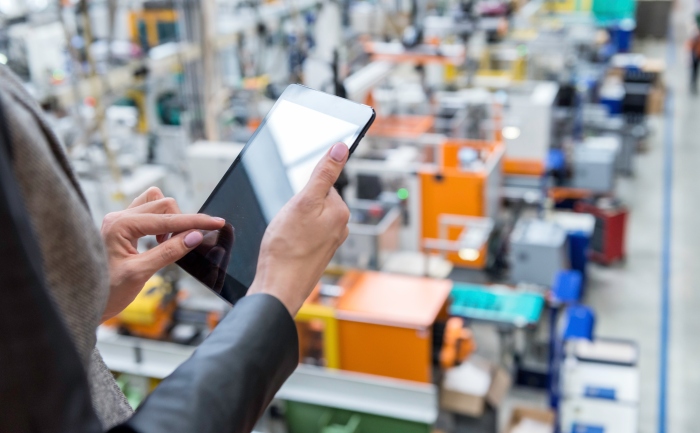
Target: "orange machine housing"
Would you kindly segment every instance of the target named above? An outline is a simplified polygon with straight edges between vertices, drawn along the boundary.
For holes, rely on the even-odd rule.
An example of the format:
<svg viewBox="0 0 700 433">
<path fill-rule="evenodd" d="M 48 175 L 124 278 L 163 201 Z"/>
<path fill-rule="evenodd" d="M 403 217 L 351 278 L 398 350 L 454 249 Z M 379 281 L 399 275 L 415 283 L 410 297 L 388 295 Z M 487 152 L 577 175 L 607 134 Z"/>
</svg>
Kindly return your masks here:
<svg viewBox="0 0 700 433">
<path fill-rule="evenodd" d="M 504 171 L 507 175 L 520 176 L 541 176 L 545 174 L 545 164 L 541 160 L 509 158 L 506 157 L 504 161 Z"/>
<path fill-rule="evenodd" d="M 466 51 L 449 56 L 439 52 L 436 50 L 433 52 L 417 50 L 406 50 L 396 53 L 389 53 L 376 47 L 382 43 L 370 41 L 364 41 L 364 51 L 371 56 L 372 61 L 387 61 L 397 63 L 410 63 L 418 65 L 433 64 L 439 64 L 448 66 L 453 65 L 462 65 L 466 58 Z M 438 41 L 431 41 L 425 46 L 431 46 L 435 47 L 439 45 Z"/>
<path fill-rule="evenodd" d="M 470 140 L 461 140 L 453 139 L 442 144 L 439 150 L 437 167 L 431 170 L 425 170 L 419 173 L 420 178 L 422 207 L 421 219 L 423 239 L 439 239 L 439 217 L 443 214 L 478 217 L 495 217 L 498 207 L 502 177 L 502 163 L 505 148 L 503 144 Z M 481 153 L 484 165 L 482 170 L 470 171 L 460 168 L 458 157 L 459 150 L 465 147 L 473 148 Z M 448 253 L 447 258 L 457 266 L 482 269 L 486 262 L 486 248 L 483 248 L 477 259 L 469 261 L 461 258 L 457 253 Z M 448 232 L 448 240 L 457 240 L 462 230 L 453 226 Z"/>
<path fill-rule="evenodd" d="M 372 272 L 350 271 L 338 282 L 345 291 L 338 303 L 336 313 L 339 325 L 340 363 L 341 369 L 345 370 L 428 383 L 432 381 L 432 327 L 437 320 L 447 320 L 447 305 L 452 285 L 451 281 Z"/>
</svg>

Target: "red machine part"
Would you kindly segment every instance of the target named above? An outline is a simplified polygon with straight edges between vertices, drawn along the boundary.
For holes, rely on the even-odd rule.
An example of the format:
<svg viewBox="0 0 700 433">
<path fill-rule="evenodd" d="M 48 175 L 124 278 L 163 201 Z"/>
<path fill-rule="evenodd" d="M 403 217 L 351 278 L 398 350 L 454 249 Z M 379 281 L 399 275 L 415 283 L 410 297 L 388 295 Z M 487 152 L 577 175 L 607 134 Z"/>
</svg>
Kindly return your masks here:
<svg viewBox="0 0 700 433">
<path fill-rule="evenodd" d="M 610 265 L 620 260 L 624 260 L 626 252 L 625 247 L 627 218 L 630 211 L 624 206 L 620 205 L 603 207 L 590 203 L 580 202 L 575 205 L 574 211 L 581 213 L 587 213 L 593 215 L 596 219 L 595 231 L 591 240 L 591 260 L 604 265 Z"/>
</svg>

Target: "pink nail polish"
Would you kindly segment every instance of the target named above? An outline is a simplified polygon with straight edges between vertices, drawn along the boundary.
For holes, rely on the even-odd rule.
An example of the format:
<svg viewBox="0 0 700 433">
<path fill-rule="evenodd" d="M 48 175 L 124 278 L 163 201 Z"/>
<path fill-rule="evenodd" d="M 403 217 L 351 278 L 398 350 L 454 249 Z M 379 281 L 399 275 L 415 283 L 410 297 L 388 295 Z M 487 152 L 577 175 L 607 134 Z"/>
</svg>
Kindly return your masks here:
<svg viewBox="0 0 700 433">
<path fill-rule="evenodd" d="M 203 234 L 199 231 L 194 231 L 185 236 L 184 241 L 185 246 L 188 248 L 193 248 L 200 244 L 202 242 L 203 238 Z"/>
<path fill-rule="evenodd" d="M 330 154 L 331 158 L 337 162 L 342 162 L 345 160 L 348 153 L 348 148 L 345 144 L 341 143 L 336 143 L 332 148 Z"/>
</svg>

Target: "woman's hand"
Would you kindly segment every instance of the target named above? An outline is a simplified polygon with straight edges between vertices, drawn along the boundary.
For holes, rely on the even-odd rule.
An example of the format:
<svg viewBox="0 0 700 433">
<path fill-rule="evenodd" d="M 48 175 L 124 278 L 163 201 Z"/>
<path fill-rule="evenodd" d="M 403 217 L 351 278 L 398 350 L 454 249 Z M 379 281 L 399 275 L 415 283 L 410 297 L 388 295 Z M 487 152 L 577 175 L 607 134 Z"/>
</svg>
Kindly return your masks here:
<svg viewBox="0 0 700 433">
<path fill-rule="evenodd" d="M 154 187 L 148 190 L 136 199 L 126 210 L 108 214 L 103 221 L 101 231 L 107 254 L 110 277 L 110 293 L 102 319 L 104 321 L 118 314 L 133 301 L 148 280 L 160 269 L 177 261 L 200 244 L 204 235 L 198 230 L 217 230 L 224 226 L 224 220 L 201 214 L 182 214 L 174 199 L 165 197 L 159 189 Z M 143 253 L 137 251 L 137 240 L 148 235 L 156 235 L 160 245 Z M 169 239 L 170 233 L 179 233 Z"/>
<path fill-rule="evenodd" d="M 220 295 L 225 283 L 226 274 L 235 239 L 235 230 L 230 223 L 226 223 L 220 230 L 210 231 L 205 234 L 202 242 L 193 250 L 198 254 L 192 255 L 186 255 L 181 259 L 176 262 L 179 266 L 205 285 L 213 290 Z"/>
<path fill-rule="evenodd" d="M 346 162 L 349 152 L 346 145 L 340 143 L 335 145 L 318 164 L 307 186 L 280 210 L 267 229 L 262 242 L 256 276 L 248 294 L 267 293 L 278 298 L 294 317 L 319 280 L 338 247 L 344 242 L 348 235 L 349 209 L 333 186 Z"/>
</svg>

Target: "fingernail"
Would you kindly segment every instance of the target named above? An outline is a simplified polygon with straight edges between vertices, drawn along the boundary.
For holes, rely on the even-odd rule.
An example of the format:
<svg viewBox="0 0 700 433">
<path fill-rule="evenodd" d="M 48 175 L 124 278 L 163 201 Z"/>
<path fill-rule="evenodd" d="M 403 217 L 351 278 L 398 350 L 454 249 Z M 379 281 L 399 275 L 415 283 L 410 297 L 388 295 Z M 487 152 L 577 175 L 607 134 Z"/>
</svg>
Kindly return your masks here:
<svg viewBox="0 0 700 433">
<path fill-rule="evenodd" d="M 331 158 L 337 162 L 343 162 L 345 159 L 348 152 L 348 149 L 346 145 L 342 143 L 336 143 L 332 148 L 330 154 Z"/>
<path fill-rule="evenodd" d="M 213 220 L 220 222 L 225 222 L 225 219 L 224 218 L 216 217 L 212 217 Z"/>
<path fill-rule="evenodd" d="M 199 231 L 194 231 L 186 235 L 184 239 L 184 243 L 187 248 L 193 248 L 201 243 L 203 239 L 203 234 Z"/>
</svg>

